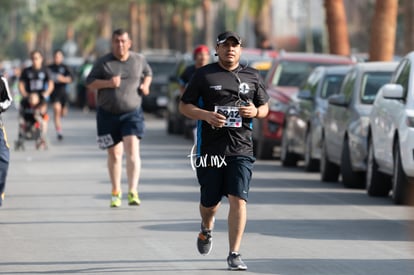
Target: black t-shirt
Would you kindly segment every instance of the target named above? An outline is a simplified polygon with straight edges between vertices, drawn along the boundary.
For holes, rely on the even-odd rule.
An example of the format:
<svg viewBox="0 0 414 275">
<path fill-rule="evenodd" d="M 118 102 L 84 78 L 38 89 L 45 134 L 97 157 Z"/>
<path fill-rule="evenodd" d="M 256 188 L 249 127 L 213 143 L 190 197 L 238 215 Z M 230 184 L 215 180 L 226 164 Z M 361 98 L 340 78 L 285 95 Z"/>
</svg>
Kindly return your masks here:
<svg viewBox="0 0 414 275">
<path fill-rule="evenodd" d="M 42 67 L 41 69 L 37 70 L 31 66 L 26 68 L 22 71 L 22 73 L 20 78 L 21 79 L 19 80 L 24 82 L 25 88 L 28 93 L 36 92 L 40 94 L 42 94 L 47 88 L 48 82 L 51 78 L 50 72 L 47 67 Z"/>
<path fill-rule="evenodd" d="M 59 82 L 57 79 L 57 75 L 62 75 L 66 77 L 69 76 L 73 78 L 73 75 L 71 71 L 67 65 L 63 64 L 52 64 L 48 67 L 51 72 L 52 78 L 54 82 L 54 89 L 53 93 L 62 93 L 66 92 L 66 88 L 67 84 L 65 83 Z"/>
<path fill-rule="evenodd" d="M 212 63 L 201 68 L 196 71 L 190 81 L 181 99 L 185 103 L 190 103 L 208 111 L 223 110 L 226 115 L 229 115 L 228 121 L 229 127 L 224 127 L 219 129 L 215 129 L 205 121 L 201 121 L 198 127 L 198 136 L 197 153 L 199 155 L 210 154 L 208 155 L 235 156 L 240 155 L 253 156 L 252 131 L 253 122 L 251 118 L 242 118 L 238 115 L 237 106 L 240 101 L 251 101 L 257 107 L 266 103 L 269 98 L 265 90 L 263 81 L 257 70 L 250 67 L 240 66 L 232 72 L 224 69 L 217 63 Z"/>
<path fill-rule="evenodd" d="M 181 84 L 184 86 L 188 83 L 196 70 L 196 69 L 195 65 L 190 65 L 189 67 L 188 65 L 180 76 Z"/>
</svg>

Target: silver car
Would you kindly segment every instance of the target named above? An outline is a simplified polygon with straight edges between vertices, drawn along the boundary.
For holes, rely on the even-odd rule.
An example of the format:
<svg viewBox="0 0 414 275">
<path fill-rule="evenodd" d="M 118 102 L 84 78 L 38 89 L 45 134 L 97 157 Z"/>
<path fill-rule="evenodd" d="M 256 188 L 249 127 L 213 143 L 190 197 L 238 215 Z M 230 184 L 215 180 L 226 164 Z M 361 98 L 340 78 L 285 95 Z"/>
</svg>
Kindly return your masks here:
<svg viewBox="0 0 414 275">
<path fill-rule="evenodd" d="M 341 66 L 320 66 L 315 68 L 308 77 L 305 83 L 296 96 L 296 100 L 292 100 L 285 114 L 285 120 L 282 138 L 281 153 L 280 158 L 283 166 L 296 166 L 298 160 L 304 160 L 304 167 L 306 171 L 319 171 L 319 162 L 321 149 L 322 127 L 322 123 L 327 107 L 327 98 L 331 95 L 338 93 L 342 82 L 347 72 L 351 69 L 352 65 L 345 65 Z"/>
<path fill-rule="evenodd" d="M 343 82 L 339 93 L 330 97 L 323 127 L 322 149 L 320 165 L 321 181 L 337 181 L 340 173 L 345 187 L 356 188 L 360 188 L 365 187 L 365 173 L 367 166 L 367 142 L 369 119 L 369 115 L 371 111 L 373 102 L 380 87 L 390 81 L 392 74 L 397 66 L 397 62 L 368 62 L 356 64 L 348 73 Z"/>
</svg>

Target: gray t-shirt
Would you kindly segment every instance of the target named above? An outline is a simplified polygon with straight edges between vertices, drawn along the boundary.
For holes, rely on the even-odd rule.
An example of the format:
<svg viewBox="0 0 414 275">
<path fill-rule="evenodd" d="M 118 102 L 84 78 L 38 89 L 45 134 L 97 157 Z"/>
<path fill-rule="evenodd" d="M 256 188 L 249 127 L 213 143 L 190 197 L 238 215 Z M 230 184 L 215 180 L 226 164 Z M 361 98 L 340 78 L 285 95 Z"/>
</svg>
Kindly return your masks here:
<svg viewBox="0 0 414 275">
<path fill-rule="evenodd" d="M 129 52 L 129 58 L 125 61 L 119 61 L 111 52 L 97 60 L 86 80 L 88 85 L 97 79 L 106 80 L 110 79 L 114 76 L 121 75 L 121 83 L 119 88 L 109 88 L 99 89 L 97 95 L 97 106 L 109 112 L 116 114 L 126 113 L 132 111 L 141 106 L 142 100 L 141 96 L 138 91 L 142 79 L 146 76 L 152 76 L 152 71 L 144 56 L 134 52 Z"/>
</svg>

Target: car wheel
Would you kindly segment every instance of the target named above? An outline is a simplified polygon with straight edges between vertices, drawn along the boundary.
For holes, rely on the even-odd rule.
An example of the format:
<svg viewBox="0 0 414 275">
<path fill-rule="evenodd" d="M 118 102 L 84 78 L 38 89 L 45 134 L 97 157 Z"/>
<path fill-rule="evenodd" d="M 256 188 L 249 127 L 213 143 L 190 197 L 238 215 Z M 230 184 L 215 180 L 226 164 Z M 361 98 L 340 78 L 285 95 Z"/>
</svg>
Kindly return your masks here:
<svg viewBox="0 0 414 275">
<path fill-rule="evenodd" d="M 321 181 L 326 182 L 336 182 L 338 181 L 339 173 L 340 173 L 339 166 L 335 164 L 330 161 L 329 160 L 327 156 L 326 144 L 324 140 L 322 140 L 322 147 L 320 165 L 320 169 Z"/>
<path fill-rule="evenodd" d="M 346 137 L 343 143 L 343 148 L 341 158 L 341 165 L 340 169 L 342 177 L 342 181 L 345 187 L 350 188 L 363 188 L 365 185 L 364 180 L 365 178 L 363 173 L 359 172 L 355 172 L 352 167 L 352 163 L 350 154 L 349 143 L 347 138 Z"/>
<path fill-rule="evenodd" d="M 400 152 L 399 141 L 397 140 L 394 145 L 394 153 L 393 151 L 394 158 L 394 168 L 392 180 L 392 198 L 395 204 L 403 204 L 405 201 L 405 193 L 407 185 L 408 180 L 406 175 L 403 169 L 402 165 Z"/>
<path fill-rule="evenodd" d="M 311 172 L 315 172 L 319 171 L 319 169 L 320 163 L 319 165 L 319 160 L 312 158 L 312 141 L 310 132 L 308 132 L 305 139 L 304 161 L 305 172 L 306 171 Z"/>
<path fill-rule="evenodd" d="M 282 134 L 281 146 L 280 159 L 283 166 L 288 167 L 295 167 L 297 164 L 298 158 L 297 160 L 297 155 L 289 151 L 289 142 L 286 129 L 283 129 Z"/>
<path fill-rule="evenodd" d="M 389 192 L 391 188 L 391 180 L 389 176 L 383 173 L 378 170 L 378 165 L 375 160 L 375 157 L 373 145 L 372 138 L 370 138 L 368 144 L 368 157 L 367 161 L 366 182 L 366 186 L 367 194 L 371 196 L 384 196 L 382 197 L 388 196 Z"/>
</svg>

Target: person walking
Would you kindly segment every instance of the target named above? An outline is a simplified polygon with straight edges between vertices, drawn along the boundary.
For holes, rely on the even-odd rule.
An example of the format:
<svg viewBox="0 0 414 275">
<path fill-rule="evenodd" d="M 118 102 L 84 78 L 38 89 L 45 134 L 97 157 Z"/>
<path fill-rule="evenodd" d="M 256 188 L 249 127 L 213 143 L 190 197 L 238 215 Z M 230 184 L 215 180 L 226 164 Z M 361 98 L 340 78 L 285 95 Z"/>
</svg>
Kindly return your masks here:
<svg viewBox="0 0 414 275">
<path fill-rule="evenodd" d="M 5 193 L 6 181 L 8 172 L 10 155 L 9 146 L 7 139 L 7 135 L 1 116 L 0 117 L 0 205 L 1 207 L 5 198 Z M 12 95 L 10 91 L 7 79 L 3 76 L 0 76 L 0 113 L 4 112 L 10 107 L 12 100 Z"/>
<path fill-rule="evenodd" d="M 68 66 L 63 63 L 64 59 L 63 51 L 59 49 L 54 52 L 53 57 L 53 63 L 48 66 L 52 74 L 52 78 L 54 82 L 54 89 L 50 97 L 50 102 L 52 103 L 54 115 L 54 123 L 57 137 L 58 141 L 63 139 L 61 118 L 67 114 L 68 110 L 68 106 L 67 85 L 73 81 L 73 75 L 71 71 Z"/>
<path fill-rule="evenodd" d="M 97 60 L 87 78 L 86 82 L 88 88 L 97 90 L 97 141 L 100 148 L 107 150 L 107 163 L 112 186 L 111 207 L 120 207 L 122 202 L 121 178 L 123 153 L 126 155 L 126 166 L 128 181 L 128 205 L 140 205 L 141 201 L 138 194 L 138 183 L 141 169 L 140 148 L 140 141 L 144 133 L 144 114 L 141 106 L 142 100 L 142 95 L 148 95 L 152 77 L 152 71 L 143 55 L 130 51 L 131 41 L 128 32 L 122 29 L 118 29 L 113 32 L 111 41 L 112 51 Z"/>
<path fill-rule="evenodd" d="M 236 32 L 226 31 L 218 35 L 215 48 L 218 61 L 207 65 L 197 70 L 188 84 L 180 102 L 180 111 L 186 116 L 193 119 L 199 120 L 198 129 L 196 172 L 200 188 L 200 202 L 199 207 L 201 218 L 201 229 L 198 235 L 197 242 L 198 251 L 204 255 L 209 254 L 212 248 L 212 232 L 214 225 L 214 217 L 219 208 L 222 197 L 227 196 L 229 203 L 228 223 L 229 251 L 227 261 L 229 270 L 246 270 L 247 266 L 243 261 L 239 252 L 247 218 L 246 207 L 254 162 L 252 138 L 252 118 L 264 118 L 268 112 L 268 96 L 265 90 L 263 81 L 256 69 L 239 64 L 242 40 Z"/>
</svg>

